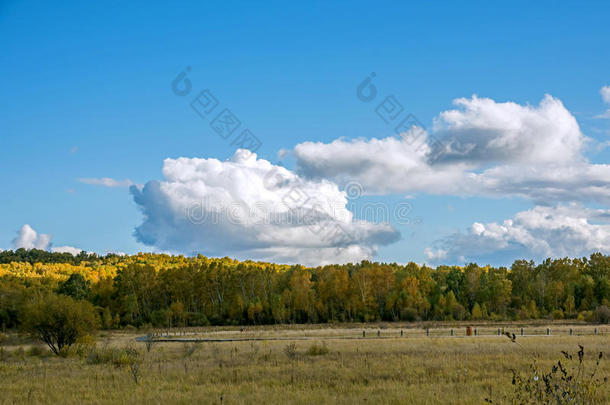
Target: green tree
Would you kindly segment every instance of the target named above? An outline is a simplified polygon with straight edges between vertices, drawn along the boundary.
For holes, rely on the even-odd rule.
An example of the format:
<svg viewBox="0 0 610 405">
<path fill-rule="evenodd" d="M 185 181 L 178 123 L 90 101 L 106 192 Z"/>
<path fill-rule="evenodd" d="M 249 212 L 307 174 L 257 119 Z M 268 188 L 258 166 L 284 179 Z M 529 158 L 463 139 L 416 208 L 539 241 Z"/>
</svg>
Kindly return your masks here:
<svg viewBox="0 0 610 405">
<path fill-rule="evenodd" d="M 92 304 L 86 301 L 77 301 L 68 296 L 50 294 L 34 300 L 25 306 L 23 316 L 24 320 L 22 326 L 25 331 L 30 333 L 33 337 L 39 339 L 48 345 L 54 354 L 59 354 L 64 347 L 69 347 L 82 337 L 90 334 L 98 328 L 99 320 Z"/>
<path fill-rule="evenodd" d="M 77 273 L 73 273 L 66 281 L 59 286 L 58 293 L 69 296 L 77 300 L 80 300 L 88 298 L 90 291 L 90 284 L 81 274 Z"/>
</svg>

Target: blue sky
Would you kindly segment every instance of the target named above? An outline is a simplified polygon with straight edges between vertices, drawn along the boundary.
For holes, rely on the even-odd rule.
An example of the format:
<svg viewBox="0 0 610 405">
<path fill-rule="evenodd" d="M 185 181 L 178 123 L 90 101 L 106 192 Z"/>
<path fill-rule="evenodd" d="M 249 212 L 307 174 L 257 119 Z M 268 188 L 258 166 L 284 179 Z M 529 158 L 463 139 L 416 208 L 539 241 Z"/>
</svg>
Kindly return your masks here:
<svg viewBox="0 0 610 405">
<path fill-rule="evenodd" d="M 224 254 L 243 258 L 250 252 L 254 258 L 307 261 L 317 251 L 281 255 L 273 243 L 251 250 L 232 247 L 229 242 L 211 249 L 206 245 L 221 228 L 167 229 L 177 218 L 163 224 L 142 214 L 168 216 L 156 208 L 165 197 L 144 191 L 138 204 L 128 187 L 103 187 L 81 179 L 113 178 L 143 185 L 153 180 L 166 181 L 162 172 L 165 158 L 214 158 L 223 161 L 232 157 L 236 147 L 218 136 L 188 105 L 199 91 L 207 89 L 263 142 L 257 156 L 275 164 L 279 153 L 307 142 L 321 142 L 319 149 L 308 151 L 315 157 L 336 139 L 382 139 L 395 136 L 393 128 L 378 117 L 374 108 L 388 95 L 392 95 L 430 131 L 440 112 L 457 109 L 452 100 L 474 96 L 536 109 L 547 93 L 563 104 L 587 140 L 575 156 L 585 157 L 597 174 L 588 180 L 595 193 L 557 197 L 555 193 L 533 197 L 531 192 L 507 192 L 523 185 L 499 186 L 481 191 L 441 190 L 432 186 L 379 187 L 376 191 L 351 168 L 338 176 L 334 166 L 320 175 L 344 190 L 346 176 L 362 186 L 365 195 L 348 208 L 360 216 L 357 206 L 370 202 L 385 202 L 391 209 L 402 202 L 410 204 L 409 225 L 391 218 L 392 242 L 379 242 L 386 232 L 380 228 L 353 244 L 366 248 L 346 257 L 374 254 L 375 260 L 458 263 L 474 260 L 506 265 L 518 257 L 535 258 L 565 254 L 582 255 L 608 246 L 606 165 L 609 159 L 610 120 L 599 118 L 609 108 L 599 91 L 610 82 L 610 53 L 606 52 L 610 33 L 608 2 L 508 2 L 491 7 L 486 3 L 419 2 L 414 4 L 347 2 L 315 2 L 300 4 L 230 2 L 165 4 L 160 2 L 106 3 L 4 1 L 0 5 L 0 134 L 0 176 L 4 192 L 0 202 L 0 248 L 10 249 L 25 223 L 40 233 L 52 235 L 52 246 L 69 246 L 100 252 L 179 251 L 180 242 L 189 247 L 180 253 Z M 473 223 L 499 224 L 527 211 L 568 223 L 561 231 L 523 220 L 518 230 L 472 232 Z M 280 158 L 287 169 L 307 182 L 311 155 L 290 153 Z M 356 88 L 372 71 L 378 99 L 366 104 L 356 97 Z M 172 93 L 171 82 L 188 66 L 193 92 L 183 98 Z M 529 165 L 514 157 L 522 153 L 516 148 L 511 155 L 468 169 L 477 174 L 494 165 Z M 466 136 L 451 121 L 447 139 Z M 551 188 L 573 189 L 573 182 L 563 178 Z M 186 237 L 163 242 L 158 234 L 174 234 Z M 531 239 L 547 238 L 547 247 L 533 246 Z M 288 242 L 288 249 L 302 252 L 299 240 Z M 462 254 L 457 250 L 469 244 L 479 246 Z M 245 233 L 242 244 L 261 235 Z M 572 156 L 564 149 L 556 154 L 559 159 Z M 579 228 L 569 225 L 584 220 L 589 227 Z M 527 184 L 539 184 L 540 178 L 527 178 Z M 585 233 L 599 234 L 596 240 L 587 240 Z M 513 236 L 530 230 L 529 239 Z M 410 173 L 404 172 L 404 183 L 410 183 Z M 313 194 L 321 191 L 306 183 Z"/>
</svg>

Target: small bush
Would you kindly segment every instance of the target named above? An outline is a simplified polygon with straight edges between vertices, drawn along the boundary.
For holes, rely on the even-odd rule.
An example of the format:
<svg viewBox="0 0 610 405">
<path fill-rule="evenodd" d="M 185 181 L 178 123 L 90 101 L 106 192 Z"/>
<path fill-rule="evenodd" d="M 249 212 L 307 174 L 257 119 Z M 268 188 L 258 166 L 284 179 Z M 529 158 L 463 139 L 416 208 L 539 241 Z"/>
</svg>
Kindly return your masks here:
<svg viewBox="0 0 610 405">
<path fill-rule="evenodd" d="M 85 359 L 87 364 L 99 364 L 110 363 L 111 355 L 109 349 L 100 349 L 92 348 L 88 353 Z"/>
<path fill-rule="evenodd" d="M 288 357 L 291 359 L 295 359 L 297 355 L 297 348 L 296 343 L 293 342 L 285 346 L 283 350 L 287 357 Z"/>
<path fill-rule="evenodd" d="M 154 334 L 148 333 L 146 337 L 145 345 L 146 345 L 147 352 L 149 352 L 151 351 L 153 346 L 156 342 Z"/>
<path fill-rule="evenodd" d="M 133 364 L 138 362 L 140 355 L 136 349 L 129 347 L 122 349 L 113 351 L 111 361 L 114 366 L 118 368 L 123 367 L 129 367 Z"/>
<path fill-rule="evenodd" d="M 316 343 L 314 343 L 307 349 L 306 354 L 309 356 L 314 356 L 325 355 L 329 353 L 329 349 L 327 347 L 325 343 L 320 344 Z"/>
<path fill-rule="evenodd" d="M 141 357 L 139 352 L 135 349 L 129 347 L 123 348 L 96 348 L 94 347 L 89 350 L 85 358 L 87 364 L 111 364 L 118 368 L 123 367 L 127 367 L 138 360 Z"/>
</svg>

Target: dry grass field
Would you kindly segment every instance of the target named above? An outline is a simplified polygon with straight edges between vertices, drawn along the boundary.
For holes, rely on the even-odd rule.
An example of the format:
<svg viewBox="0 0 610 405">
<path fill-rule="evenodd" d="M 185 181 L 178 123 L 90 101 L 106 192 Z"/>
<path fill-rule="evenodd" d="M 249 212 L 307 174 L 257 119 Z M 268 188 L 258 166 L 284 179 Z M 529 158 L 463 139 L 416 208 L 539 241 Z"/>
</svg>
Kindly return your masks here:
<svg viewBox="0 0 610 405">
<path fill-rule="evenodd" d="M 520 327 L 512 324 L 507 330 L 517 333 L 516 344 L 504 336 L 494 336 L 497 326 L 481 324 L 478 337 L 464 337 L 464 328 L 458 325 L 435 329 L 426 337 L 424 329 L 404 329 L 404 336 L 400 336 L 401 327 L 390 324 L 382 329 L 368 327 L 364 340 L 361 327 L 302 326 L 249 328 L 242 332 L 235 328 L 214 328 L 190 330 L 185 334 L 173 330 L 172 338 L 257 339 L 220 342 L 155 342 L 148 352 L 145 343 L 134 341 L 142 332 L 117 332 L 102 334 L 93 348 L 83 344 L 66 357 L 53 356 L 40 346 L 31 346 L 25 343 L 4 345 L 0 359 L 0 403 L 52 403 L 56 404 L 111 403 L 166 404 L 170 403 L 237 404 L 314 404 L 321 403 L 344 404 L 405 404 L 482 404 L 487 397 L 498 403 L 513 389 L 511 368 L 527 376 L 535 357 L 539 369 L 546 370 L 563 357 L 561 351 L 576 353 L 579 344 L 584 345 L 587 367 L 593 367 L 600 350 L 607 356 L 610 343 L 609 327 L 601 327 L 594 336 L 592 326 L 551 325 L 560 335 L 544 336 L 547 326 L 541 325 L 526 329 L 525 336 L 519 336 Z M 127 363 L 124 347 L 138 350 L 138 363 Z M 597 374 L 603 378 L 610 376 L 610 362 L 603 359 Z M 601 388 L 601 399 L 610 399 L 609 383 Z M 531 329 L 543 336 L 527 336 Z M 447 337 L 451 327 L 455 328 L 454 337 Z"/>
</svg>

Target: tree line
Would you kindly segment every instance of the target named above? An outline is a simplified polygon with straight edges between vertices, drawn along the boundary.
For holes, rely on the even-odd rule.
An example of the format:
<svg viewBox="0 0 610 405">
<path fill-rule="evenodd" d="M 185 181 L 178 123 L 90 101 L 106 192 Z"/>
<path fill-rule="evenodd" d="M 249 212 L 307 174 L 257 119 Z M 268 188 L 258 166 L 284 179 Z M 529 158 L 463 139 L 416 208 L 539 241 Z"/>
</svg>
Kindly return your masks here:
<svg viewBox="0 0 610 405">
<path fill-rule="evenodd" d="M 476 265 L 432 267 L 410 263 L 405 265 L 364 261 L 356 264 L 330 265 L 313 268 L 237 260 L 150 254 L 127 256 L 108 255 L 104 257 L 84 254 L 63 262 L 65 254 L 22 250 L 0 253 L 0 326 L 5 329 L 24 327 L 33 302 L 58 296 L 81 302 L 93 311 L 101 327 L 110 329 L 128 325 L 164 327 L 215 325 L 438 320 L 504 320 L 577 318 L 582 320 L 607 322 L 609 317 L 608 303 L 610 299 L 610 257 L 597 253 L 587 258 L 548 259 L 538 264 L 531 261 L 517 260 L 509 268 Z"/>
</svg>

